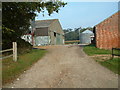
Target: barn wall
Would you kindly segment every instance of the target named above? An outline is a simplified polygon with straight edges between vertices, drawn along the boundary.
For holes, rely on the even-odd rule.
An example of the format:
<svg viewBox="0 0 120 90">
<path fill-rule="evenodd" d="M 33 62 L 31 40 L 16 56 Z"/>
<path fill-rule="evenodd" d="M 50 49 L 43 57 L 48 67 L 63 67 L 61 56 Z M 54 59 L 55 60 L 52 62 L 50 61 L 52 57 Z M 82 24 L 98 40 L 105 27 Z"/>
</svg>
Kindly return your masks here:
<svg viewBox="0 0 120 90">
<path fill-rule="evenodd" d="M 99 24 L 95 26 L 96 30 L 96 47 L 102 49 L 107 49 L 116 48 L 120 47 L 120 40 L 119 42 L 120 34 L 118 32 L 118 13 L 116 13 L 110 17 Z"/>
<path fill-rule="evenodd" d="M 48 29 L 48 34 L 50 37 L 51 42 L 50 43 L 51 45 L 55 45 L 56 44 L 55 35 L 54 37 L 54 32 L 53 32 L 49 30 Z"/>
<path fill-rule="evenodd" d="M 62 35 L 61 34 L 57 34 L 56 37 L 56 44 L 58 45 L 63 44 L 62 39 Z"/>
<path fill-rule="evenodd" d="M 60 45 L 64 44 L 64 35 L 63 37 L 64 33 L 60 24 L 58 20 L 55 20 L 50 26 L 48 32 L 51 39 L 51 44 L 54 45 Z M 56 33 L 56 36 L 53 34 Z"/>
<path fill-rule="evenodd" d="M 34 32 L 36 36 L 48 36 L 48 27 L 44 27 L 42 28 L 36 28 L 35 32 Z"/>
<path fill-rule="evenodd" d="M 51 42 L 50 37 L 51 36 L 35 36 L 34 39 L 34 43 L 35 41 L 34 46 L 36 46 L 49 45 L 50 45 L 50 40 Z"/>
</svg>

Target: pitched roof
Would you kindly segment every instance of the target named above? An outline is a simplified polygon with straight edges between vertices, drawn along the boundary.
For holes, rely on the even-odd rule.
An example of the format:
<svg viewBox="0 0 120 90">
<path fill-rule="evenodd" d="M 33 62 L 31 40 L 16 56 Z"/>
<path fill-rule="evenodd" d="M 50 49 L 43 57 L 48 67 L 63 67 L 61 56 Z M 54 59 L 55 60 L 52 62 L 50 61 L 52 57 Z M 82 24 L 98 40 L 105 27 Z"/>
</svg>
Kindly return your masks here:
<svg viewBox="0 0 120 90">
<path fill-rule="evenodd" d="M 93 32 L 92 31 L 87 29 L 88 30 L 86 30 L 81 33 L 89 33 L 93 34 Z"/>
<path fill-rule="evenodd" d="M 55 20 L 59 20 L 57 19 L 51 19 L 47 20 L 39 20 L 35 21 L 35 26 L 36 28 L 45 27 L 49 27 Z"/>
</svg>

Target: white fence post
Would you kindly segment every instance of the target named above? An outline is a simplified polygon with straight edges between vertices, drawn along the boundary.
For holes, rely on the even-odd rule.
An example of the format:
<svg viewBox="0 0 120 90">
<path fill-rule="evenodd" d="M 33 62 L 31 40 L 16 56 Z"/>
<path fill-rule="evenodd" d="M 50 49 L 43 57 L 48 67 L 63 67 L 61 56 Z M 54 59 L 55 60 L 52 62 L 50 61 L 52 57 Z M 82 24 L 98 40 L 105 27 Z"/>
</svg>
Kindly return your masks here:
<svg viewBox="0 0 120 90">
<path fill-rule="evenodd" d="M 16 61 L 17 61 L 17 43 L 15 42 L 13 42 L 13 60 Z"/>
</svg>

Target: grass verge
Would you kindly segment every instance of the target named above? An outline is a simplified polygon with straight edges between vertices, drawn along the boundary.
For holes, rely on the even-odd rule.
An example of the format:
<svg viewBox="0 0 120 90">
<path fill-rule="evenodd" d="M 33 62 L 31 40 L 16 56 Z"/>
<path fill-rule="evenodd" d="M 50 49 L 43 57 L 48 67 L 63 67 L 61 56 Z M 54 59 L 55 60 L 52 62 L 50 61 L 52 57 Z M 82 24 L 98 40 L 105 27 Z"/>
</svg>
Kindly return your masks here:
<svg viewBox="0 0 120 90">
<path fill-rule="evenodd" d="M 3 85 L 9 82 L 12 82 L 14 80 L 22 73 L 26 70 L 32 65 L 45 55 L 45 53 L 48 51 L 44 50 L 34 49 L 32 50 L 28 53 L 17 56 L 19 57 L 17 62 L 15 62 L 12 60 L 12 56 L 11 58 L 4 59 L 2 62 L 2 81 Z"/>
<path fill-rule="evenodd" d="M 120 62 L 118 58 L 112 58 L 114 59 L 110 59 L 106 61 L 99 61 L 100 64 L 106 67 L 115 73 L 120 75 L 119 62 Z"/>
<path fill-rule="evenodd" d="M 104 54 L 111 54 L 112 51 L 110 50 L 106 50 L 97 48 L 93 45 L 89 45 L 85 46 L 83 50 L 86 54 L 91 55 Z"/>
<path fill-rule="evenodd" d="M 106 50 L 97 48 L 93 45 L 87 45 L 89 46 L 85 46 L 83 49 L 84 52 L 88 55 L 94 57 L 93 59 L 94 59 L 102 65 L 115 73 L 120 75 L 120 70 L 119 66 L 120 58 L 116 57 L 112 59 L 111 58 L 110 56 L 112 52 L 111 50 Z M 106 57 L 108 58 L 103 59 L 103 55 L 110 55 L 108 56 Z M 102 55 L 100 57 L 96 57 L 95 55 Z M 116 50 L 115 53 L 118 53 Z"/>
</svg>

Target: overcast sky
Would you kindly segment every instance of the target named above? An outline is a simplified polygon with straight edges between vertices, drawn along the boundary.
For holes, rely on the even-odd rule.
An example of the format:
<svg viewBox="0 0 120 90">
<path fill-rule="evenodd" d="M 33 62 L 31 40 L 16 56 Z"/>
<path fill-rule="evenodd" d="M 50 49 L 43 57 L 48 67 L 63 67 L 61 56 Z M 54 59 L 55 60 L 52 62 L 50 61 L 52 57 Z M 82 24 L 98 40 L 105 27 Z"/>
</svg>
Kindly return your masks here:
<svg viewBox="0 0 120 90">
<path fill-rule="evenodd" d="M 60 22 L 64 30 L 65 29 L 70 28 L 74 28 L 83 27 L 81 28 L 88 27 L 92 27 L 97 24 L 99 23 L 110 16 L 118 11 L 118 2 L 116 2 L 117 0 L 116 1 L 114 0 L 115 2 L 68 2 L 68 3 L 65 7 L 60 9 L 59 13 L 55 13 L 50 16 L 47 15 L 47 12 L 45 12 L 45 16 L 43 17 L 41 13 L 36 17 L 36 20 L 52 19 L 59 19 Z"/>
</svg>

